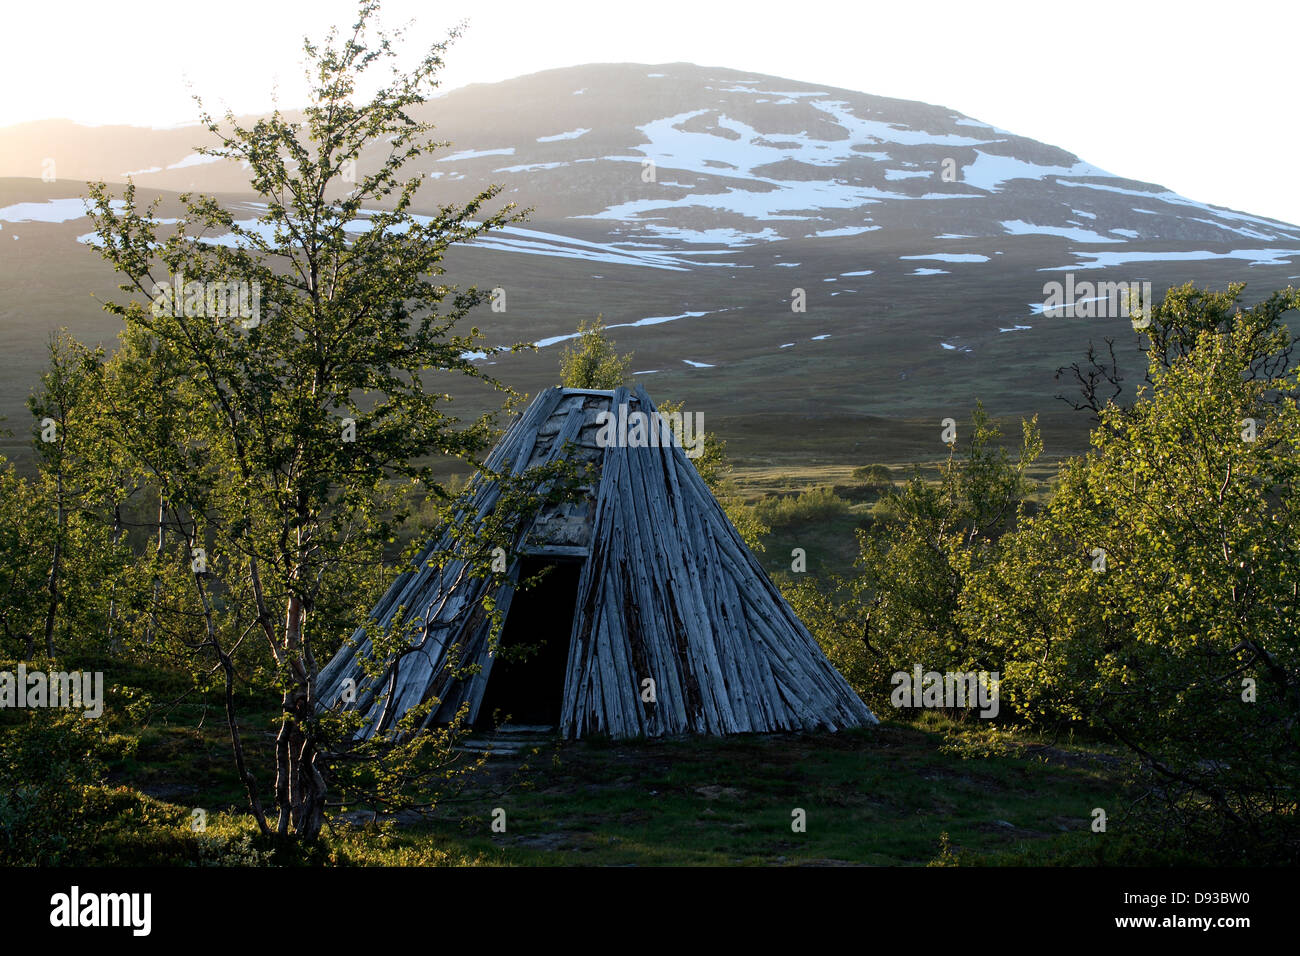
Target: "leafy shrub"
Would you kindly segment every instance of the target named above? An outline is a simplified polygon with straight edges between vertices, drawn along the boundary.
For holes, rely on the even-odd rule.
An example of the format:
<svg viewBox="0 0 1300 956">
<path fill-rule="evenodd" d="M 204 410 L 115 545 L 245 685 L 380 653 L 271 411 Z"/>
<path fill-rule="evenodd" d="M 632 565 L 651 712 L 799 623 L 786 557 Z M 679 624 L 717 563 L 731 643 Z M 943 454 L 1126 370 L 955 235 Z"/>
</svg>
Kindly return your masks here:
<svg viewBox="0 0 1300 956">
<path fill-rule="evenodd" d="M 1023 422 L 1022 445 L 1015 460 L 997 443 L 1001 432 L 978 404 L 972 415 L 969 443 L 963 456 L 954 448 L 935 482 L 925 481 L 918 471 L 905 485 L 887 492 L 874 508 L 871 526 L 859 532 L 861 575 L 848 587 L 858 606 L 840 611 L 841 617 L 857 614 L 862 643 L 871 656 L 871 686 L 861 689 L 873 699 L 888 698 L 892 673 L 911 670 L 918 664 L 928 671 L 1001 671 L 1001 661 L 987 641 L 982 641 L 957 614 L 969 577 L 997 558 L 1006 528 L 1013 526 L 1032 487 L 1025 473 L 1043 447 L 1035 422 Z"/>
<path fill-rule="evenodd" d="M 77 712 L 53 710 L 28 710 L 23 719 L 0 730 L 0 866 L 49 866 L 79 863 L 79 846 L 93 829 L 86 813 L 86 789 L 102 767 L 98 757 L 99 742 L 90 721 Z"/>
<path fill-rule="evenodd" d="M 854 468 L 851 475 L 855 480 L 864 484 L 884 486 L 892 485 L 892 473 L 887 466 L 880 464 L 874 464 Z"/>
<path fill-rule="evenodd" d="M 845 485 L 833 485 L 832 492 L 835 496 L 840 497 L 851 503 L 860 503 L 870 501 L 877 497 L 882 490 L 879 486 L 871 484 L 849 484 Z"/>
<path fill-rule="evenodd" d="M 766 498 L 756 504 L 755 509 L 760 521 L 774 529 L 793 525 L 823 521 L 841 516 L 849 512 L 851 504 L 835 494 L 830 487 L 818 487 L 802 492 L 796 496 L 777 498 Z"/>
<path fill-rule="evenodd" d="M 580 320 L 577 339 L 564 347 L 561 356 L 561 381 L 563 386 L 569 388 L 614 389 L 625 383 L 632 354 L 619 356 L 607 335 L 602 316 L 598 315 L 590 325 Z"/>
<path fill-rule="evenodd" d="M 780 583 L 784 597 L 818 643 L 830 662 L 877 715 L 892 714 L 887 695 L 876 692 L 887 684 L 887 677 L 881 672 L 879 655 L 873 654 L 865 640 L 859 600 L 850 583 L 833 576 L 825 583 L 820 584 L 806 574 L 791 577 L 783 576 Z"/>
<path fill-rule="evenodd" d="M 976 571 L 960 601 L 959 627 L 1004 660 L 1002 692 L 1020 715 L 1048 727 L 1069 720 L 1085 722 L 1124 743 L 1142 760 L 1141 802 L 1134 816 L 1152 839 L 1194 848 L 1222 862 L 1288 862 L 1300 859 L 1296 780 L 1300 778 L 1300 575 L 1294 548 L 1300 536 L 1300 413 L 1294 398 L 1298 375 L 1284 370 L 1294 341 L 1279 315 L 1300 305 L 1300 294 L 1291 289 L 1244 311 L 1236 305 L 1242 285 L 1214 295 L 1188 287 L 1172 290 L 1154 313 L 1148 337 L 1148 382 L 1131 408 L 1105 406 L 1087 457 L 1066 463 L 1055 495 L 1042 512 L 1004 540 L 998 560 Z M 1175 355 L 1160 343 L 1181 342 Z"/>
</svg>

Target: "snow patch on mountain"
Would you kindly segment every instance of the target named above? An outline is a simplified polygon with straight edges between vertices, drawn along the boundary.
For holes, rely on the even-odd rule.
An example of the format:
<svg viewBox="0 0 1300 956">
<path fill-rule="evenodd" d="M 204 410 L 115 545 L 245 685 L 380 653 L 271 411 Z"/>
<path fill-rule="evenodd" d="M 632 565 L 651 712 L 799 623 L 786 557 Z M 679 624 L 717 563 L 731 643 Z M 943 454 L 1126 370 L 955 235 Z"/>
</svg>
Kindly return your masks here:
<svg viewBox="0 0 1300 956">
<path fill-rule="evenodd" d="M 1300 256 L 1300 248 L 1285 249 L 1281 248 L 1255 249 L 1238 249 L 1225 252 L 1216 252 L 1205 250 L 1171 251 L 1132 250 L 1109 252 L 1074 252 L 1077 257 L 1088 260 L 1074 265 L 1041 268 L 1036 271 L 1063 271 L 1105 268 L 1136 262 L 1171 261 L 1175 262 L 1213 260 L 1246 260 L 1251 266 L 1290 264 L 1293 256 Z"/>
<path fill-rule="evenodd" d="M 1276 228 L 1276 222 L 1259 217 L 1226 209 L 1214 207 L 1187 198 L 1168 190 L 1157 192 L 1138 190 L 1106 184 L 1077 182 L 1066 180 L 1058 180 L 1058 184 L 1069 187 L 1086 188 L 1149 199 L 1174 205 L 1198 209 L 1220 218 L 1246 222 L 1252 222 L 1272 228 Z M 1300 239 L 1300 226 L 1294 235 L 1283 231 L 1289 238 Z M 1135 208 L 1133 212 L 1141 212 L 1157 215 L 1161 214 L 1148 210 Z"/>
<path fill-rule="evenodd" d="M 606 325 L 605 329 L 620 328 L 628 328 L 662 324 L 686 318 L 695 318 L 709 315 L 710 311 L 690 311 L 673 315 L 648 317 L 628 323 L 617 323 Z M 544 338 L 533 343 L 537 348 L 544 348 L 556 344 L 578 338 L 582 333 L 577 332 Z"/>
<path fill-rule="evenodd" d="M 1049 176 L 1088 176 L 1114 178 L 1111 174 L 1087 163 L 1079 162 L 1070 167 L 1056 166 L 1045 166 L 1006 156 L 975 150 L 977 161 L 961 168 L 961 182 L 991 192 L 997 192 L 1004 182 L 1017 179 L 1042 180 Z"/>
<path fill-rule="evenodd" d="M 829 237 L 842 237 L 853 236 L 863 234 L 881 229 L 883 227 L 876 225 L 869 226 L 847 227 L 833 229 L 823 230 L 813 233 L 814 237 L 822 238 Z"/>
<path fill-rule="evenodd" d="M 688 243 L 698 243 L 719 244 L 731 247 L 742 247 L 756 242 L 773 241 L 782 237 L 773 230 L 766 228 L 758 232 L 746 232 L 731 228 L 693 229 L 660 225 L 656 223 L 650 223 L 645 226 L 657 236 Z M 594 216 L 581 218 L 615 218 L 617 217 Z"/>
<path fill-rule="evenodd" d="M 13 223 L 26 222 L 61 223 L 89 216 L 90 210 L 85 200 L 81 198 L 52 199 L 45 202 L 24 202 L 0 208 L 0 221 Z M 125 209 L 125 202 L 121 200 L 112 200 L 110 205 L 115 211 Z"/>
<path fill-rule="evenodd" d="M 515 146 L 503 148 L 461 151 L 438 159 L 437 162 L 446 162 L 467 160 L 500 155 L 515 155 Z"/>
<path fill-rule="evenodd" d="M 1039 225 L 1019 220 L 1001 221 L 1000 225 L 1011 235 L 1043 235 L 1056 236 L 1082 243 L 1121 243 L 1126 240 L 1101 235 L 1095 232 L 1079 227 L 1066 227 Z"/>
<path fill-rule="evenodd" d="M 537 137 L 536 142 L 542 143 L 559 141 L 576 139 L 591 131 L 591 128 L 579 128 L 574 130 L 548 136 Z"/>
<path fill-rule="evenodd" d="M 932 260 L 953 263 L 978 262 L 986 262 L 990 261 L 988 256 L 972 253 L 931 253 L 933 254 L 900 256 L 900 260 Z"/>
<path fill-rule="evenodd" d="M 197 153 L 191 153 L 176 163 L 165 167 L 169 170 L 186 168 L 208 164 L 220 161 L 225 157 L 219 156 L 208 155 Z"/>
<path fill-rule="evenodd" d="M 551 162 L 547 163 L 537 163 L 525 164 L 501 168 L 494 170 L 494 172 L 503 173 L 511 173 L 526 172 L 540 170 L 554 169 L 569 166 L 570 164 L 566 162 Z"/>
</svg>

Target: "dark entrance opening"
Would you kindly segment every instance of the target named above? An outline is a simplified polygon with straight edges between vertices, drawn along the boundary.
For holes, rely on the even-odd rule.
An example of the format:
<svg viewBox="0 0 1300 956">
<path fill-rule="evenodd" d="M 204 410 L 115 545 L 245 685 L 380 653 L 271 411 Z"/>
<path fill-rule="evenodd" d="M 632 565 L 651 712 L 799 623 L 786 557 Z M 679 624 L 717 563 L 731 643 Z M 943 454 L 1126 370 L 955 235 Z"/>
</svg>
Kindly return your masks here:
<svg viewBox="0 0 1300 956">
<path fill-rule="evenodd" d="M 549 567 L 544 577 L 534 586 L 514 593 L 479 713 L 478 723 L 483 726 L 494 725 L 496 710 L 512 724 L 558 726 L 560 720 L 570 638 L 582 565 L 579 561 L 555 561 L 542 558 L 523 558 L 519 578 L 524 580 Z"/>
</svg>

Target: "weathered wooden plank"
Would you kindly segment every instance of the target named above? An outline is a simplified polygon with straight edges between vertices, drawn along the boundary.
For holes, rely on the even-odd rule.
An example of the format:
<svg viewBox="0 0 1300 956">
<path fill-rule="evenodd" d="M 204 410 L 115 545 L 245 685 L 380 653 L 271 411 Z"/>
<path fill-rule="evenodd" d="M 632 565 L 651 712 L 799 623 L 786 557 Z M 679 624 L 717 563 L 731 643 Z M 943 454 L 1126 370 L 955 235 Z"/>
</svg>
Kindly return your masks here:
<svg viewBox="0 0 1300 956">
<path fill-rule="evenodd" d="M 701 584 L 703 576 L 697 559 L 699 552 L 690 536 L 690 528 L 703 523 L 703 515 L 690 513 L 684 506 L 684 495 L 677 476 L 677 461 L 683 458 L 679 447 L 665 447 L 657 457 L 662 488 L 669 493 L 663 504 L 669 511 L 669 528 L 673 532 L 670 539 L 674 551 L 676 587 L 686 598 L 686 606 L 705 652 L 705 658 L 724 732 L 734 732 L 748 729 L 748 720 L 742 720 L 735 705 L 740 702 L 729 691 L 739 684 L 739 676 L 734 664 L 728 664 L 729 649 L 727 639 L 717 631 L 711 617 Z M 694 466 L 686 459 L 686 466 L 694 472 Z"/>
<path fill-rule="evenodd" d="M 845 708 L 861 722 L 874 722 L 874 717 L 829 662 L 775 587 L 715 502 L 712 508 L 700 505 L 701 513 L 707 515 L 715 531 L 715 538 L 726 567 L 724 575 L 734 580 L 752 582 L 753 586 L 747 589 L 751 602 L 758 606 L 765 606 L 763 613 L 770 618 L 781 618 L 785 625 L 770 631 L 774 651 L 784 663 L 792 660 L 816 662 L 806 671 L 806 676 L 817 685 L 817 691 L 838 708 Z M 698 497 L 711 499 L 711 494 L 693 467 L 679 469 L 685 484 L 693 485 Z"/>
<path fill-rule="evenodd" d="M 615 511 L 611 502 L 616 496 L 617 476 L 621 463 L 606 450 L 601 460 L 601 481 L 596 497 L 596 509 L 592 527 L 591 552 L 580 573 L 574 623 L 572 627 L 561 715 L 561 733 L 567 736 L 580 736 L 588 721 L 587 715 L 595 687 L 595 677 L 592 671 L 600 609 L 600 593 L 606 566 L 609 560 L 612 537 L 610 530 Z"/>
<path fill-rule="evenodd" d="M 708 522 L 691 522 L 702 582 L 709 603 L 710 619 L 722 644 L 724 653 L 734 671 L 733 685 L 738 719 L 743 715 L 742 731 L 773 727 L 772 712 L 764 697 L 769 692 L 774 693 L 775 687 L 765 688 L 759 656 L 754 653 L 743 627 L 743 614 L 738 617 L 740 600 L 730 577 L 718 573 L 720 561 Z"/>
<path fill-rule="evenodd" d="M 735 729 L 729 706 L 718 694 L 721 672 L 709 630 L 694 613 L 695 602 L 682 564 L 685 549 L 676 535 L 675 516 L 668 511 L 666 501 L 650 492 L 656 477 L 647 473 L 659 457 L 656 449 L 635 449 L 631 456 L 634 462 L 631 490 L 634 498 L 646 504 L 638 518 L 638 523 L 656 559 L 660 584 L 658 596 L 663 618 L 663 637 L 667 653 L 676 653 L 684 668 L 689 669 L 697 691 L 702 723 L 690 728 L 702 732 L 725 733 Z"/>
<path fill-rule="evenodd" d="M 625 480 L 620 483 L 620 525 L 636 537 L 626 556 L 634 575 L 632 580 L 647 610 L 654 609 L 656 626 L 648 636 L 654 657 L 669 680 L 664 691 L 670 695 L 669 732 L 684 732 L 700 725 L 703 708 L 696 669 L 689 653 L 683 653 L 683 648 L 688 648 L 688 635 L 680 633 L 681 625 L 665 596 L 657 592 L 653 583 L 658 576 L 651 569 L 666 571 L 669 558 L 656 545 L 652 529 L 656 520 L 655 515 L 638 510 L 636 459 L 629 448 Z"/>
</svg>

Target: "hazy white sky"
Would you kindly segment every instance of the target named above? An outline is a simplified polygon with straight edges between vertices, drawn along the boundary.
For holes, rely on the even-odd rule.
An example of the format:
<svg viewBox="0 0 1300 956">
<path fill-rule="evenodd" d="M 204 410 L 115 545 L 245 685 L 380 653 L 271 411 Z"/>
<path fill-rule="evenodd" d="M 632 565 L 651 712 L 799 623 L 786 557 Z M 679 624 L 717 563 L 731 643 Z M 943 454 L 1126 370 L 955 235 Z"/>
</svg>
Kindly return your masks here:
<svg viewBox="0 0 1300 956">
<path fill-rule="evenodd" d="M 1132 0 L 1015 2 L 927 0 L 810 0 L 722 2 L 711 0 L 387 0 L 382 17 L 388 25 L 412 21 L 412 45 L 440 38 L 449 24 L 467 17 L 470 31 L 451 51 L 443 88 L 589 62 L 688 62 L 747 70 L 946 106 L 983 121 L 1069 150 L 1112 173 L 1164 185 L 1190 197 L 1300 224 L 1300 194 L 1293 169 L 1300 152 L 1300 124 L 1296 120 L 1298 4 L 1295 0 Z M 240 113 L 268 109 L 276 86 L 282 106 L 301 103 L 300 38 L 352 20 L 355 0 L 134 0 L 7 4 L 5 54 L 0 60 L 0 125 L 58 116 L 89 123 L 169 124 L 195 119 L 185 80 L 214 105 L 228 105 Z"/>
</svg>

